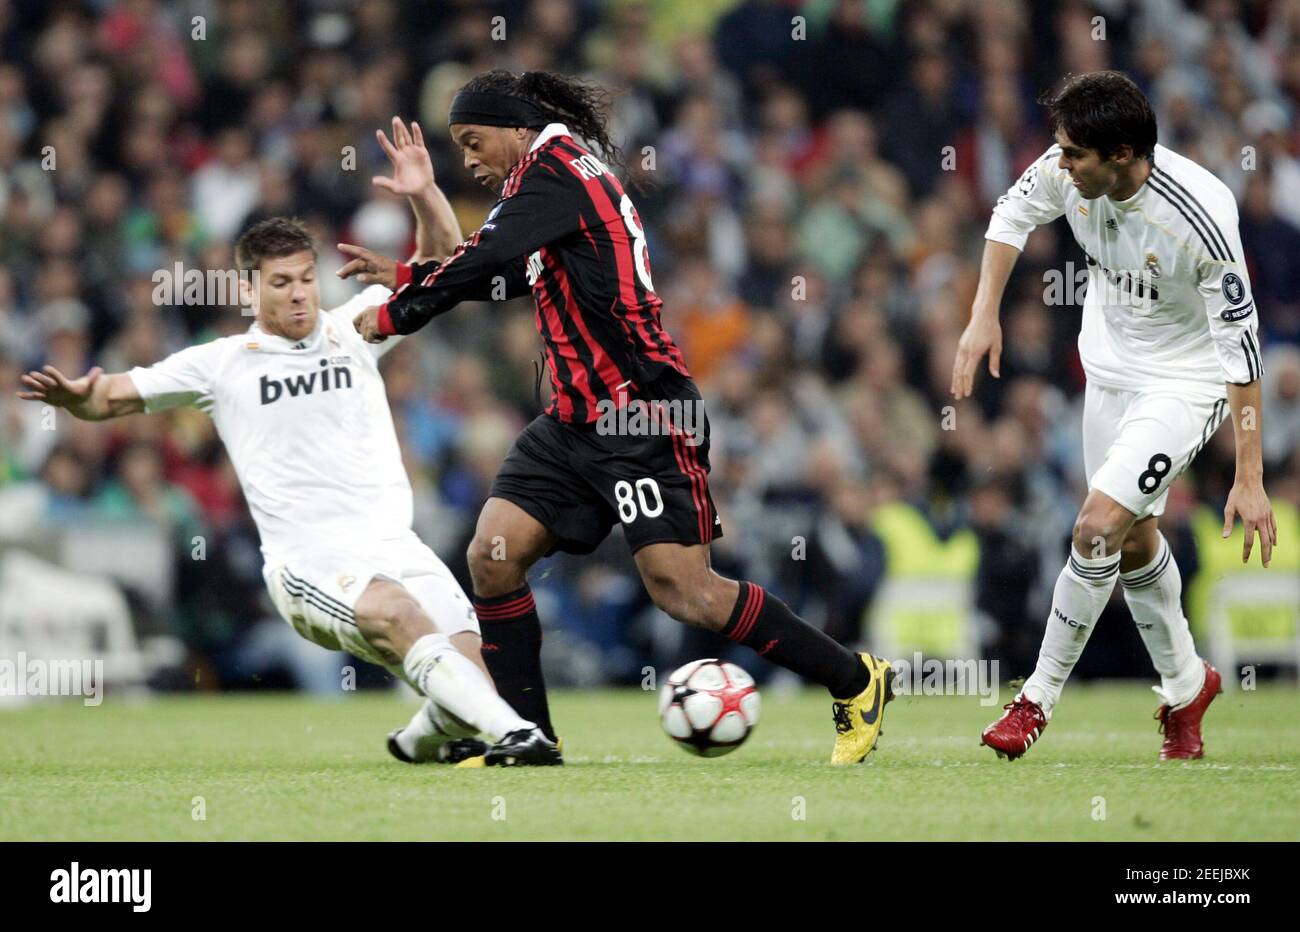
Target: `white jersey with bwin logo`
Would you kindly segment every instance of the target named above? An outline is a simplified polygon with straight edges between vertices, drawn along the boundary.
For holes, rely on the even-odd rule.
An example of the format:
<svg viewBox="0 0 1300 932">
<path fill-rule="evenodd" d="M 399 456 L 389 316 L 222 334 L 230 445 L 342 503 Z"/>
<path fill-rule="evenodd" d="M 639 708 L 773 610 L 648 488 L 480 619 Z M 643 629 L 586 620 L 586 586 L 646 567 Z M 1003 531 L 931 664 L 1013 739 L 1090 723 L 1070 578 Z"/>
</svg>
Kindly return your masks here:
<svg viewBox="0 0 1300 932">
<path fill-rule="evenodd" d="M 1162 382 L 1203 384 L 1223 393 L 1225 382 L 1248 383 L 1262 375 L 1257 335 L 1257 316 L 1239 235 L 1237 206 L 1231 191 L 1206 169 L 1161 145 L 1155 146 L 1149 178 L 1129 200 L 1083 199 L 1059 163 L 1061 148 L 1054 145 L 1023 173 L 996 205 L 985 238 L 1023 249 L 1032 228 L 1064 216 L 1089 263 L 1088 285 L 1078 346 L 1089 383 L 1125 392 L 1141 391 Z"/>
<path fill-rule="evenodd" d="M 377 361 L 402 338 L 394 336 L 379 344 L 366 343 L 352 326 L 357 313 L 388 298 L 389 290 L 375 284 L 336 310 L 320 313 L 314 333 L 297 342 L 264 332 L 255 322 L 247 332 L 185 349 L 149 367 L 128 371 L 149 413 L 189 405 L 210 414 L 230 456 L 261 539 L 265 580 L 276 609 L 305 637 L 329 649 L 342 649 L 371 662 L 388 665 L 359 632 L 352 610 L 370 579 L 378 575 L 402 583 L 446 635 L 479 628 L 472 605 L 444 563 L 412 531 L 413 499 Z"/>
<path fill-rule="evenodd" d="M 248 331 L 184 349 L 147 368 L 136 367 L 128 372 L 149 413 L 187 405 L 209 413 L 228 451 L 260 535 L 263 555 L 268 563 L 330 540 L 394 538 L 411 532 L 413 501 L 377 361 L 396 342 L 391 337 L 382 344 L 367 344 L 354 329 L 351 318 L 369 305 L 382 303 L 389 291 L 374 285 L 338 309 L 320 314 L 314 332 L 299 342 L 264 332 L 255 321 Z"/>
</svg>

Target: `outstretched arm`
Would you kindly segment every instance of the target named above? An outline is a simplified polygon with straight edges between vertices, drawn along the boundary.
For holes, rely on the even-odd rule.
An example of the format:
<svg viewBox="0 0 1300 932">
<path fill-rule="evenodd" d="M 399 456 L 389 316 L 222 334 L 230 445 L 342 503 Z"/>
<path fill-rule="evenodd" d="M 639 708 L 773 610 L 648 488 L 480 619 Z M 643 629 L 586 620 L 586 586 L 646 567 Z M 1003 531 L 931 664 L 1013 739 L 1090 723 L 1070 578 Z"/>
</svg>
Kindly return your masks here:
<svg viewBox="0 0 1300 932">
<path fill-rule="evenodd" d="M 458 245 L 448 259 L 405 270 L 398 266 L 393 278 L 397 285 L 396 294 L 373 314 L 376 335 L 409 334 L 423 327 L 428 321 L 466 300 L 503 299 L 528 289 L 526 263 L 530 254 L 579 230 L 583 221 L 578 198 L 580 183 L 564 168 L 540 160 L 527 167 L 514 183 L 507 181 L 510 193 L 501 199 L 489 214 L 485 223 L 468 239 Z M 356 247 L 340 247 L 356 256 Z M 352 262 L 339 273 L 350 273 Z M 358 321 L 358 329 L 365 333 L 367 328 Z M 406 273 L 410 281 L 401 280 Z"/>
<path fill-rule="evenodd" d="M 416 218 L 416 251 L 405 264 L 354 245 L 338 244 L 339 250 L 352 258 L 336 273 L 342 278 L 356 277 L 363 284 L 381 284 L 393 292 L 410 283 L 424 283 L 449 256 L 457 253 L 464 238 L 455 214 L 445 196 L 435 182 L 431 161 L 418 123 L 412 122 L 409 131 L 399 117 L 393 117 L 391 142 L 382 130 L 376 130 L 377 139 L 393 165 L 393 177 L 377 176 L 371 180 L 375 185 L 407 197 Z M 460 300 L 504 300 L 528 293 L 522 257 L 506 262 L 476 282 L 462 288 Z M 391 328 L 381 332 L 379 322 L 380 306 L 365 309 L 354 321 L 354 326 L 368 342 L 378 343 L 395 331 Z"/>
<path fill-rule="evenodd" d="M 441 263 L 436 260 L 420 263 L 401 263 L 360 247 L 341 243 L 337 248 L 354 258 L 337 273 L 345 278 L 355 274 L 361 281 L 380 284 L 395 292 L 409 283 L 422 283 L 437 270 Z M 464 287 L 460 300 L 502 301 L 528 294 L 530 290 L 525 271 L 525 261 L 520 258 L 497 267 L 490 275 Z M 395 335 L 393 330 L 381 331 L 379 321 L 382 304 L 364 309 L 353 321 L 355 329 L 370 343 L 380 343 L 390 335 Z"/>
<path fill-rule="evenodd" d="M 16 393 L 24 400 L 40 402 L 64 409 L 77 418 L 89 421 L 103 420 L 145 411 L 145 404 L 131 378 L 125 373 L 105 374 L 100 367 L 92 368 L 85 376 L 70 380 L 52 365 L 45 365 L 42 371 L 31 371 L 20 378 L 28 390 Z"/>
</svg>

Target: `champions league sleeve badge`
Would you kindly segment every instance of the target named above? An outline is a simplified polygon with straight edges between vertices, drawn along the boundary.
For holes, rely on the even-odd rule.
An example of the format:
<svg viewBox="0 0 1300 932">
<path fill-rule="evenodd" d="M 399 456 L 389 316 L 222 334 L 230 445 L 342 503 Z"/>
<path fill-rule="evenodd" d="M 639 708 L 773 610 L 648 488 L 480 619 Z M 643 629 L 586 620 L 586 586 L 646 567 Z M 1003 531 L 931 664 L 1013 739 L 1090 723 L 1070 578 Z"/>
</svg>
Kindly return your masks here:
<svg viewBox="0 0 1300 932">
<path fill-rule="evenodd" d="M 1249 302 L 1245 284 L 1242 278 L 1234 272 L 1228 272 L 1222 278 L 1221 289 L 1225 299 L 1230 306 L 1220 313 L 1221 320 L 1232 322 L 1246 318 L 1253 312 L 1253 302 Z"/>
<path fill-rule="evenodd" d="M 1228 303 L 1234 305 L 1240 304 L 1245 299 L 1245 286 L 1243 280 L 1235 272 L 1228 272 L 1223 276 L 1221 288 L 1224 296 Z"/>
</svg>

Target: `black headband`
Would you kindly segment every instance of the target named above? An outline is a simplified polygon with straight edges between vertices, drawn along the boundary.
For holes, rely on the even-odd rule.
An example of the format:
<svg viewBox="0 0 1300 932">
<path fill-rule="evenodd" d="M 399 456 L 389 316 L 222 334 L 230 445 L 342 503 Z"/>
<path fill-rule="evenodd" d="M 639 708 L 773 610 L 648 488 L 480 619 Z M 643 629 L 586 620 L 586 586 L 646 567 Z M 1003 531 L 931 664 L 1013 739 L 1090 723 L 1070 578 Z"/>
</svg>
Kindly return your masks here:
<svg viewBox="0 0 1300 932">
<path fill-rule="evenodd" d="M 504 93 L 460 90 L 455 96 L 450 107 L 448 125 L 460 123 L 494 126 L 534 128 L 543 127 L 552 121 L 543 108 L 530 100 Z"/>
</svg>

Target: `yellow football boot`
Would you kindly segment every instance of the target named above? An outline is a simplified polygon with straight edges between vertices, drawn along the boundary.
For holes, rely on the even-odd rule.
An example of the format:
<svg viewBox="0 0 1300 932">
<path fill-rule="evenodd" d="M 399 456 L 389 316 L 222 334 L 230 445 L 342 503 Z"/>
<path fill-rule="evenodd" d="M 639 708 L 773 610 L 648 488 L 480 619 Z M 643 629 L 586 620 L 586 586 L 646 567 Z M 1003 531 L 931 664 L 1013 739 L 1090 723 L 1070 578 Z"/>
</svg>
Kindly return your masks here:
<svg viewBox="0 0 1300 932">
<path fill-rule="evenodd" d="M 874 750 L 881 732 L 885 705 L 894 698 L 893 684 L 894 672 L 889 662 L 862 651 L 858 656 L 871 675 L 869 685 L 862 693 L 849 699 L 833 701 L 833 715 L 837 736 L 831 760 L 834 765 L 860 763 Z"/>
</svg>

